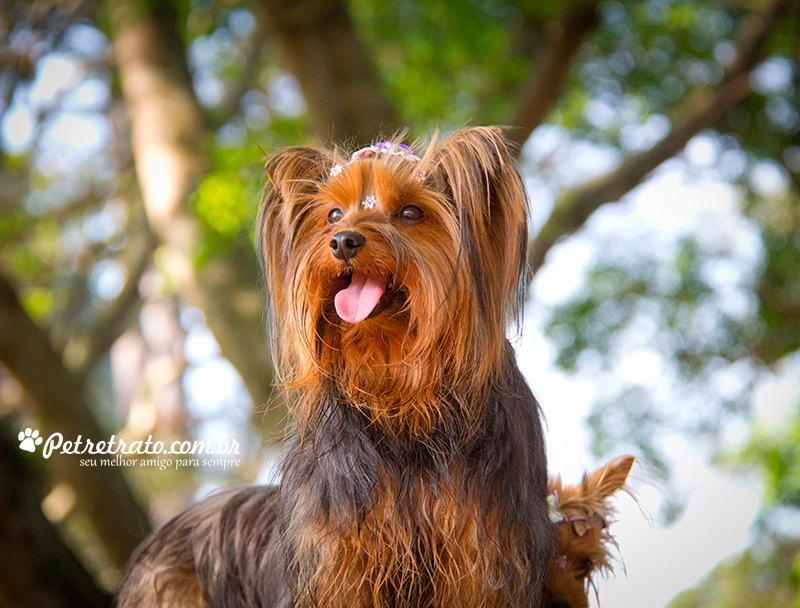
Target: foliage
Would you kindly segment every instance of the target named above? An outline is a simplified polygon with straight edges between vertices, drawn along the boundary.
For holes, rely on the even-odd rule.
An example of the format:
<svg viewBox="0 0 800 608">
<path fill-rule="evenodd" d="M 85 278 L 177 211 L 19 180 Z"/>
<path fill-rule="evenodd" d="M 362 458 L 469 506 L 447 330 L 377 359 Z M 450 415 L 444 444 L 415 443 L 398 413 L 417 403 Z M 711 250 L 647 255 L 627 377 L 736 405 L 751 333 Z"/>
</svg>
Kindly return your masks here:
<svg viewBox="0 0 800 608">
<path fill-rule="evenodd" d="M 230 248 L 233 241 L 243 238 L 249 238 L 253 231 L 253 219 L 257 212 L 263 153 L 256 146 L 244 146 L 237 148 L 218 147 L 214 152 L 214 168 L 201 178 L 196 190 L 191 197 L 190 204 L 203 223 L 205 234 L 201 242 L 203 249 L 198 260 L 200 264 L 215 253 Z"/>
<path fill-rule="evenodd" d="M 768 538 L 738 557 L 730 560 L 716 568 L 713 574 L 695 588 L 681 593 L 669 604 L 669 608 L 732 608 L 742 606 L 780 608 L 796 608 L 800 603 L 800 571 L 797 558 L 800 547 L 799 542 Z"/>
</svg>

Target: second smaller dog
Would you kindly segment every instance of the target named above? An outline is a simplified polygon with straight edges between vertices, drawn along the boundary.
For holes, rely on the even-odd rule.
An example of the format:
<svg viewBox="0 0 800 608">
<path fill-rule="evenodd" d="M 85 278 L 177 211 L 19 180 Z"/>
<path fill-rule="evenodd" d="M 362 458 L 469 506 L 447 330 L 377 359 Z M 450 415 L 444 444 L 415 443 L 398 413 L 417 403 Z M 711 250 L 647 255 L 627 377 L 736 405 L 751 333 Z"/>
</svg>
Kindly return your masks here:
<svg viewBox="0 0 800 608">
<path fill-rule="evenodd" d="M 542 608 L 588 608 L 588 590 L 595 585 L 592 578 L 596 573 L 607 574 L 612 572 L 610 548 L 617 545 L 608 529 L 614 510 L 610 503 L 611 496 L 623 488 L 635 460 L 633 456 L 623 456 L 612 461 L 594 472 L 585 474 L 581 484 L 564 486 L 560 476 L 550 478 L 548 486 L 553 518 L 559 534 L 560 548 L 552 555 L 548 564 L 543 595 Z"/>
</svg>

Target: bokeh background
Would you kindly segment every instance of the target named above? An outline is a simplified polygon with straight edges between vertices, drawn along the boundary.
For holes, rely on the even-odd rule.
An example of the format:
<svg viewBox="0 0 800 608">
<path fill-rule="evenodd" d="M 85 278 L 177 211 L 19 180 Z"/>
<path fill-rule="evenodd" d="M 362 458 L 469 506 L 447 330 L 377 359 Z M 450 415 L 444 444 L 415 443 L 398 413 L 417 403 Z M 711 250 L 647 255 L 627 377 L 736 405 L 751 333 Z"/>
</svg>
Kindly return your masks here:
<svg viewBox="0 0 800 608">
<path fill-rule="evenodd" d="M 551 469 L 576 482 L 582 471 L 626 452 L 639 457 L 630 498 L 622 496 L 615 530 L 627 571 L 598 588 L 604 606 L 800 607 L 800 70 L 800 6 L 796 0 L 518 0 L 0 0 L 0 608 L 109 606 L 126 559 L 151 529 L 214 487 L 274 480 L 275 441 L 286 422 L 263 334 L 264 298 L 253 242 L 264 158 L 285 145 L 316 143 L 357 147 L 405 128 L 410 142 L 466 125 L 505 124 L 528 182 L 533 216 L 530 259 L 534 272 L 521 336 L 513 337 L 521 365 L 547 417 Z M 236 439 L 242 461 L 235 467 L 88 466 L 77 457 L 20 450 L 18 434 L 26 428 L 71 439 Z"/>
</svg>

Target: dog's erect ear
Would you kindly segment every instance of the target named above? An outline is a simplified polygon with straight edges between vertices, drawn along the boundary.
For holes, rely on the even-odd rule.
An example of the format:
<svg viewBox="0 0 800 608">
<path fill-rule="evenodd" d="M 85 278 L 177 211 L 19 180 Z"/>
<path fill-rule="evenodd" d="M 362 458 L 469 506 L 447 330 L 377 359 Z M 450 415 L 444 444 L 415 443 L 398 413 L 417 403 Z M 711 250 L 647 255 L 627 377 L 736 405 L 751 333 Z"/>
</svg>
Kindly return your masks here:
<svg viewBox="0 0 800 608">
<path fill-rule="evenodd" d="M 276 154 L 267 161 L 265 171 L 270 182 L 261 212 L 261 222 L 278 221 L 282 223 L 282 228 L 286 231 L 301 210 L 309 195 L 316 193 L 321 183 L 328 177 L 333 161 L 331 156 L 326 151 L 316 148 L 299 146 L 286 149 Z"/>
<path fill-rule="evenodd" d="M 332 158 L 329 153 L 321 149 L 303 146 L 298 146 L 285 149 L 271 157 L 265 165 L 265 171 L 274 188 L 279 189 L 282 197 L 287 199 L 310 183 L 318 183 L 329 175 L 330 169 L 333 164 Z"/>
<path fill-rule="evenodd" d="M 279 261 L 271 259 L 269 253 L 275 247 L 282 248 L 288 244 L 288 239 L 291 235 L 291 226 L 310 199 L 318 190 L 320 185 L 328 176 L 334 160 L 325 150 L 303 146 L 297 146 L 277 153 L 268 160 L 264 169 L 269 179 L 259 214 L 257 241 L 262 264 L 268 268 L 270 264 Z"/>
<path fill-rule="evenodd" d="M 634 456 L 623 456 L 614 460 L 591 474 L 594 479 L 596 485 L 599 498 L 604 499 L 608 498 L 624 486 L 635 460 Z"/>
<path fill-rule="evenodd" d="M 266 187 L 264 200 L 258 216 L 256 240 L 259 257 L 262 267 L 266 272 L 273 295 L 277 286 L 272 285 L 275 274 L 282 265 L 288 255 L 296 222 L 330 172 L 333 160 L 330 154 L 323 150 L 310 147 L 293 147 L 284 150 L 271 157 L 266 163 L 265 170 L 270 183 Z"/>
<path fill-rule="evenodd" d="M 527 219 L 528 205 L 522 179 L 500 129 L 492 127 L 477 127 L 462 130 L 448 137 L 434 153 L 432 165 L 443 183 L 444 194 L 452 198 L 461 226 L 461 255 L 468 264 L 478 291 L 478 302 L 484 313 L 504 315 L 503 327 L 509 315 L 518 311 L 526 281 Z"/>
</svg>

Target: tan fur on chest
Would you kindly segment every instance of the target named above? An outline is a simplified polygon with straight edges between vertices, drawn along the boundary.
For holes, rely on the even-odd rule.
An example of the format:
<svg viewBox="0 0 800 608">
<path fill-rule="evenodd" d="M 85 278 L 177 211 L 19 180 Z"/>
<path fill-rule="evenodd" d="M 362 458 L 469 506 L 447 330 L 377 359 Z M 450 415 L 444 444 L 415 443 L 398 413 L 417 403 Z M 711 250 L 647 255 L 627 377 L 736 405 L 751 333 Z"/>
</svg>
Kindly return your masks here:
<svg viewBox="0 0 800 608">
<path fill-rule="evenodd" d="M 516 559 L 521 569 L 525 567 L 520 556 L 514 556 L 514 549 L 501 543 L 495 518 L 481 516 L 479 508 L 469 500 L 457 495 L 452 486 L 419 480 L 403 497 L 396 488 L 384 483 L 375 493 L 375 506 L 359 521 L 337 518 L 334 506 L 331 521 L 321 522 L 315 510 L 297 510 L 291 524 L 304 531 L 296 550 L 302 587 L 297 589 L 299 606 L 324 606 L 332 608 L 415 606 L 422 608 L 429 606 L 500 606 L 508 603 L 502 582 L 503 562 Z M 324 589 L 324 598 L 317 594 Z"/>
</svg>

